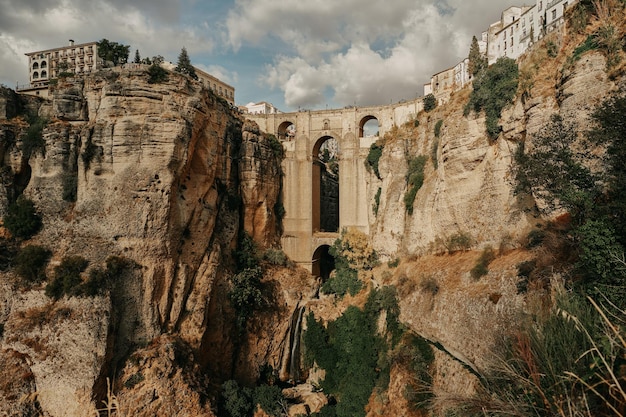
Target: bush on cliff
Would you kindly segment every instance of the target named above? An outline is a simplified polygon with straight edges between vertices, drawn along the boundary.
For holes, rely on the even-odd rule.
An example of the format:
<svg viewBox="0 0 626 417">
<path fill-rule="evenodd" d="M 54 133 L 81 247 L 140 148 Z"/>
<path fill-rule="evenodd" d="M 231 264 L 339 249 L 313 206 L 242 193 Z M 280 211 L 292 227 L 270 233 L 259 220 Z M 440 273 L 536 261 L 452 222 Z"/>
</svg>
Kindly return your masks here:
<svg viewBox="0 0 626 417">
<path fill-rule="evenodd" d="M 37 212 L 34 203 L 30 200 L 22 195 L 13 203 L 8 206 L 7 213 L 4 219 L 4 225 L 14 237 L 28 239 L 37 233 L 41 229 L 42 223 L 40 215 Z"/>
<path fill-rule="evenodd" d="M 51 251 L 44 247 L 36 245 L 28 245 L 21 249 L 14 261 L 15 265 L 15 271 L 22 279 L 26 283 L 35 283 L 44 281 L 46 278 L 45 269 L 52 254 Z"/>
<path fill-rule="evenodd" d="M 503 57 L 498 60 L 479 76 L 477 76 L 473 83 L 473 90 L 470 96 L 470 99 L 465 108 L 464 114 L 468 115 L 470 111 L 479 112 L 484 110 L 486 115 L 486 130 L 489 138 L 493 140 L 497 138 L 501 130 L 501 126 L 498 123 L 502 111 L 514 98 L 517 90 L 519 71 L 516 61 L 509 58 Z"/>
</svg>

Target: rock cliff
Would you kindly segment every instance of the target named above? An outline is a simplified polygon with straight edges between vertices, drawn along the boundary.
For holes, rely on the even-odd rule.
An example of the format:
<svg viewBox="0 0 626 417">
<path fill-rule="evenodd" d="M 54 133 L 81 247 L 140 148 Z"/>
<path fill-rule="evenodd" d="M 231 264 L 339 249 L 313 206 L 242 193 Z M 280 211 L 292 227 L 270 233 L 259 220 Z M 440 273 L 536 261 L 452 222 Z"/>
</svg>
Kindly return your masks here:
<svg viewBox="0 0 626 417">
<path fill-rule="evenodd" d="M 289 262 L 264 260 L 265 273 L 259 284 L 263 306 L 240 329 L 229 297 L 233 276 L 240 270 L 236 253 L 245 231 L 260 249 L 277 248 L 281 231 L 281 145 L 201 85 L 182 75 L 170 73 L 166 82 L 149 84 L 146 66 L 130 65 L 83 77 L 58 80 L 49 101 L 23 97 L 3 88 L 0 97 L 0 217 L 6 218 L 9 206 L 22 195 L 35 202 L 44 227 L 30 239 L 16 241 L 1 227 L 0 246 L 8 254 L 28 245 L 42 245 L 52 252 L 46 271 L 49 282 L 68 256 L 80 255 L 90 263 L 82 275 L 83 282 L 103 270 L 113 255 L 125 262 L 110 288 L 93 296 L 47 297 L 44 281 L 25 283 L 0 253 L 0 380 L 0 403 L 0 415 L 84 416 L 98 409 L 117 409 L 124 415 L 216 415 L 220 384 L 230 379 L 252 386 L 258 381 L 263 367 L 270 365 L 281 380 L 292 379 L 291 366 L 306 309 L 326 324 L 337 319 L 352 305 L 365 306 L 367 291 L 343 298 L 318 294 L 319 282 L 304 270 L 283 267 Z M 555 31 L 552 40 L 564 48 L 555 59 L 539 48 L 519 62 L 522 68 L 530 68 L 532 85 L 505 109 L 499 121 L 503 128 L 497 140 L 486 136 L 484 114 L 463 115 L 471 86 L 452 95 L 450 102 L 387 134 L 379 164 L 380 179 L 372 172 L 366 191 L 373 202 L 379 198 L 377 213 L 370 212 L 370 241 L 383 263 L 359 274 L 366 289 L 394 286 L 399 301 L 399 319 L 410 332 L 427 340 L 434 349 L 431 389 L 437 399 L 473 393 L 499 336 L 514 327 L 518 314 L 531 311 L 551 296 L 543 287 L 519 294 L 517 265 L 533 257 L 522 244 L 531 229 L 560 213 L 547 211 L 539 198 L 515 196 L 512 174 L 513 156 L 521 142 L 532 148 L 532 138 L 555 113 L 586 128 L 589 112 L 623 81 L 606 75 L 606 58 L 598 51 L 587 52 L 577 61 L 566 61 L 577 42 Z M 416 376 L 400 359 L 390 364 L 388 388 L 372 392 L 366 411 L 371 416 L 418 416 L 405 392 Z M 309 369 L 309 383 L 284 392 L 286 398 L 302 398 L 291 406 L 292 415 L 317 410 L 330 400 L 313 389 L 321 372 Z M 409 158 L 427 156 L 423 184 L 416 195 L 411 215 L 404 206 Z M 496 254 L 484 276 L 475 280 L 470 272 L 487 247 Z M 451 238 L 464 238 L 463 251 L 454 251 Z M 384 315 L 379 316 L 378 333 L 384 333 Z M 40 142 L 37 133 L 29 129 L 41 122 Z"/>
<path fill-rule="evenodd" d="M 21 193 L 33 201 L 43 220 L 43 229 L 27 243 L 45 246 L 53 252 L 47 272 L 50 277 L 66 255 L 80 255 L 90 262 L 84 277 L 112 255 L 124 257 L 136 265 L 117 279 L 116 287 L 105 295 L 88 298 L 64 298 L 55 302 L 44 295 L 42 284 L 23 291 L 12 272 L 2 272 L 0 319 L 2 326 L 0 363 L 26 367 L 33 376 L 31 389 L 45 415 L 79 417 L 106 397 L 106 380 L 129 353 L 152 342 L 157 350 L 173 342 L 154 338 L 169 333 L 193 356 L 196 367 L 210 368 L 217 382 L 232 375 L 236 358 L 232 310 L 227 303 L 228 279 L 239 233 L 246 231 L 264 246 L 272 246 L 278 240 L 279 222 L 273 212 L 280 192 L 280 158 L 256 127 L 243 121 L 225 102 L 193 81 L 173 73 L 167 82 L 149 85 L 145 66 L 112 69 L 84 78 L 59 80 L 49 101 L 39 101 L 30 117 L 48 120 L 42 132 L 43 145 L 29 155 L 24 152 L 26 121 L 17 115 L 23 106 L 14 93 L 4 94 L 1 164 L 4 180 L 0 194 L 2 210 Z M 7 414 L 16 405 L 4 401 Z M 188 407 L 203 407 L 206 398 Z M 135 415 L 155 415 L 147 411 Z M 193 408 L 187 414 L 197 415 Z"/>
</svg>

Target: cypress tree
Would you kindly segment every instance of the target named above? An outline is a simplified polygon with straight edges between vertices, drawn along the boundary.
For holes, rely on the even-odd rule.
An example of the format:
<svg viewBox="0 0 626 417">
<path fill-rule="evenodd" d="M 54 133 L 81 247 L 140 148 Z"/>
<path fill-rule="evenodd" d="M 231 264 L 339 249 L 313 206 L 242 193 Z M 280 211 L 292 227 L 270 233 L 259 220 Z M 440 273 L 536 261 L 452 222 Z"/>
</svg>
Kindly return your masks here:
<svg viewBox="0 0 626 417">
<path fill-rule="evenodd" d="M 192 65 L 186 49 L 187 48 L 183 47 L 179 55 L 177 65 L 174 71 L 187 75 L 196 80 L 198 79 L 195 69 Z"/>
<path fill-rule="evenodd" d="M 469 71 L 471 76 L 474 77 L 484 70 L 487 66 L 487 62 L 486 57 L 484 57 L 480 50 L 476 36 L 473 36 L 472 41 L 470 48 L 469 55 Z"/>
</svg>

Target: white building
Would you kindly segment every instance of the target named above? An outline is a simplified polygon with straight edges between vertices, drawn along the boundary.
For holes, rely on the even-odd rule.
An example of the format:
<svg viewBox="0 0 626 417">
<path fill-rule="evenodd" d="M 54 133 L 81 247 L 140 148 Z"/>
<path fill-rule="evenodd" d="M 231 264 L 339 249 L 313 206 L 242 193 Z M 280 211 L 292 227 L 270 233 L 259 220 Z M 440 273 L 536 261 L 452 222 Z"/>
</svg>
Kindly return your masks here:
<svg viewBox="0 0 626 417">
<path fill-rule="evenodd" d="M 97 43 L 93 42 L 80 44 L 75 44 L 74 40 L 70 40 L 67 46 L 40 51 L 27 53 L 29 69 L 29 86 L 25 87 L 19 88 L 20 92 L 47 97 L 49 82 L 52 78 L 57 78 L 60 73 L 65 72 L 77 74 L 94 72 L 103 66 L 103 62 L 98 56 L 97 47 Z"/>
<path fill-rule="evenodd" d="M 281 113 L 277 108 L 270 103 L 263 101 L 256 103 L 251 102 L 243 106 L 239 106 L 242 112 L 250 114 L 272 114 Z"/>
</svg>

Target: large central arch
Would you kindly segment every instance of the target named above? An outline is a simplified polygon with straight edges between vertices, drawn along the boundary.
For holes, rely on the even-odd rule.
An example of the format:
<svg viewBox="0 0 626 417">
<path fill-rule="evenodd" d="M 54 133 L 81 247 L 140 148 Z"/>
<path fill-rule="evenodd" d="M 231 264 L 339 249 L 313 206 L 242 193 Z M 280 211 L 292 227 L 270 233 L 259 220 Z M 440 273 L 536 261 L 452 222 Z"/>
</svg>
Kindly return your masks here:
<svg viewBox="0 0 626 417">
<path fill-rule="evenodd" d="M 333 136 L 323 136 L 317 140 L 313 148 L 312 159 L 312 232 L 330 232 L 335 233 L 339 231 L 339 167 L 338 163 L 339 155 L 339 143 Z"/>
</svg>

